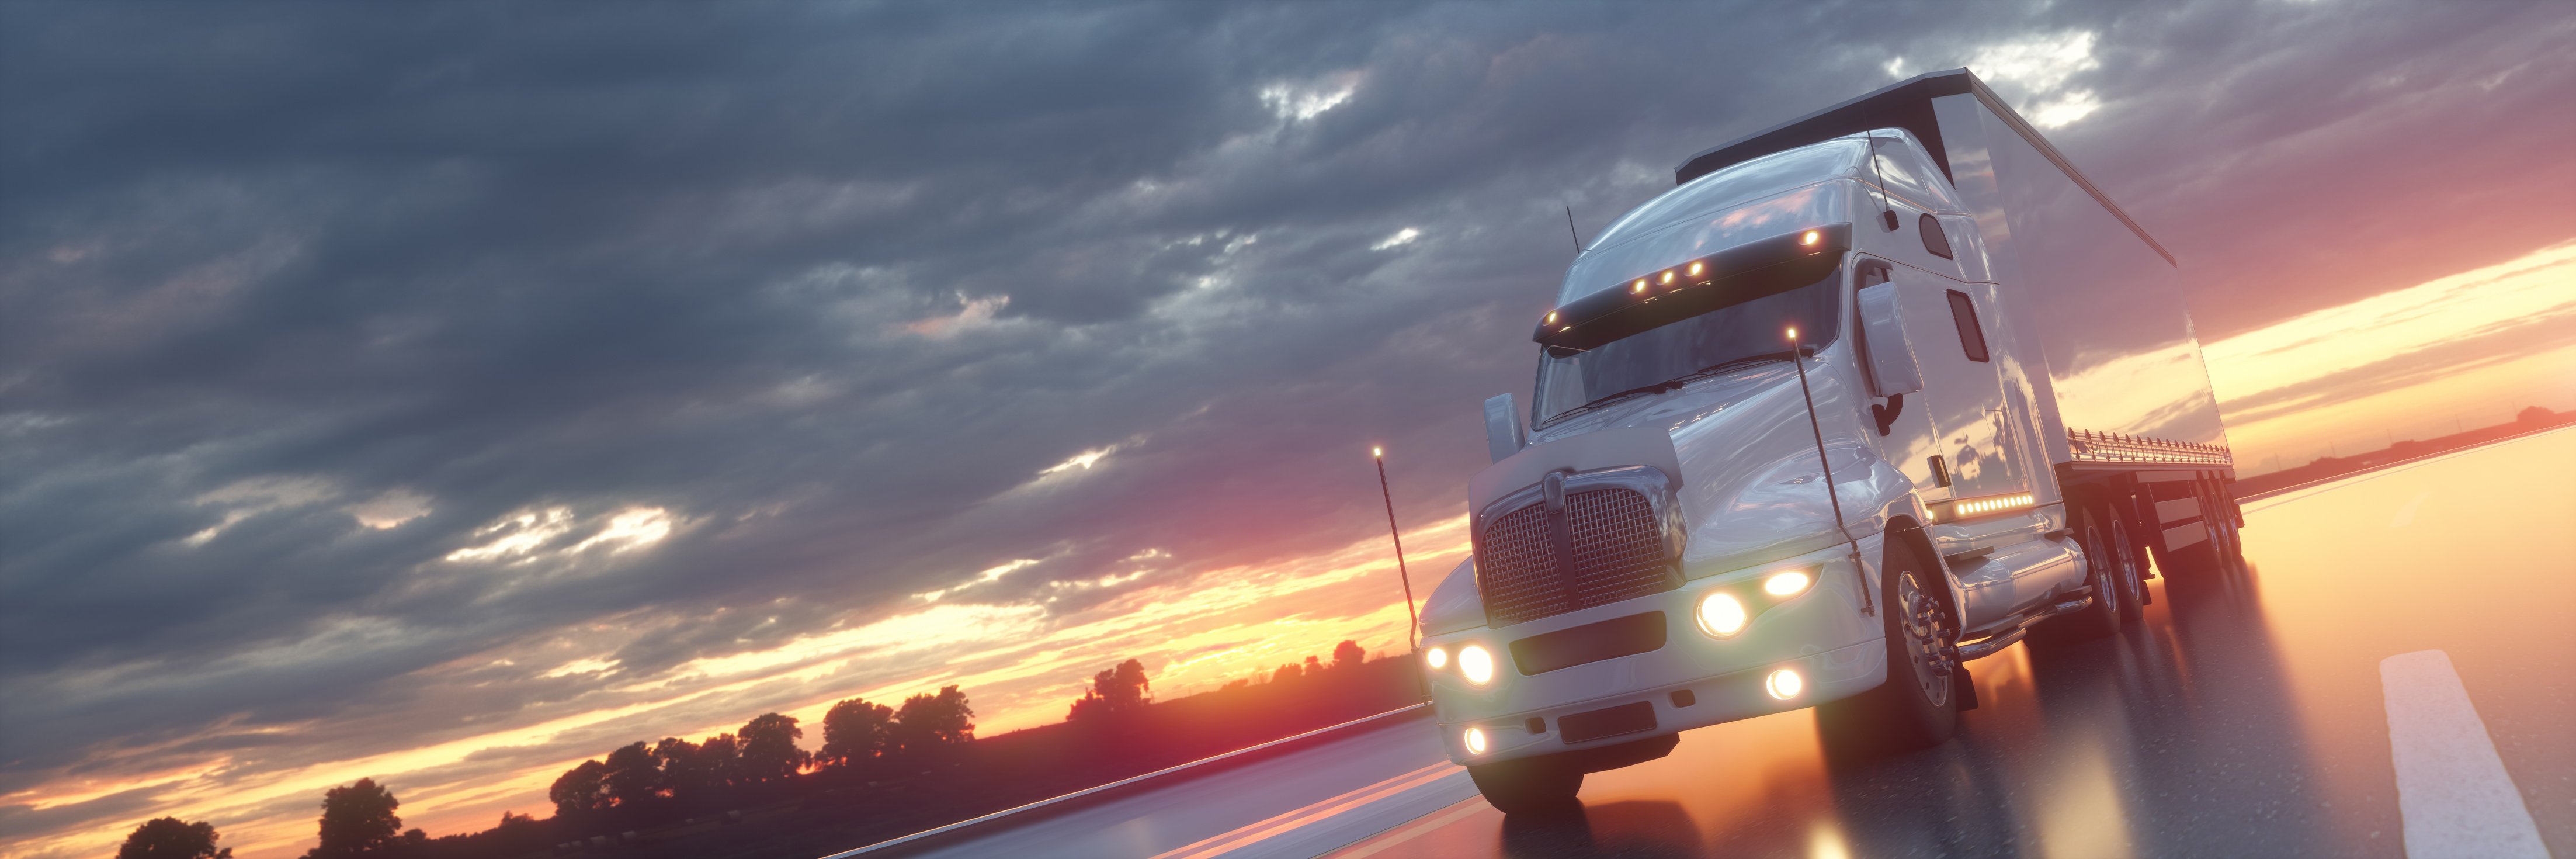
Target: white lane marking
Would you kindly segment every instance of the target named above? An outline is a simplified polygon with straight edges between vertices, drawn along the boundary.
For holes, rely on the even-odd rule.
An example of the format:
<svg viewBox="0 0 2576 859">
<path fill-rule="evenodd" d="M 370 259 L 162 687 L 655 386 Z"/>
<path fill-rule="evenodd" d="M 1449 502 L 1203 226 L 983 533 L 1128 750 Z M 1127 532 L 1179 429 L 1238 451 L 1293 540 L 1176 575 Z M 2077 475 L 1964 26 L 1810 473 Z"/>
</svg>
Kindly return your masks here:
<svg viewBox="0 0 2576 859">
<path fill-rule="evenodd" d="M 2412 859 L 2508 859 L 2512 857 L 2549 858 L 2536 827 L 2447 655 L 2439 649 L 2390 656 L 2380 663 L 2406 853 Z"/>
<path fill-rule="evenodd" d="M 2430 492 L 2419 492 L 2404 505 L 2393 517 L 2389 524 L 2391 528 L 2403 527 L 2411 523 L 2418 509 L 2428 496 Z"/>
<path fill-rule="evenodd" d="M 1289 812 L 1158 855 L 1153 859 L 1201 859 L 1220 855 L 1423 785 L 1465 772 L 1462 766 L 1443 761 L 1438 763 Z"/>
<path fill-rule="evenodd" d="M 1462 801 L 1445 810 L 1426 817 L 1406 828 L 1373 839 L 1375 843 L 1353 851 L 1333 856 L 1333 859 L 1364 859 L 1417 838 L 1489 808 L 1482 797 Z"/>
</svg>

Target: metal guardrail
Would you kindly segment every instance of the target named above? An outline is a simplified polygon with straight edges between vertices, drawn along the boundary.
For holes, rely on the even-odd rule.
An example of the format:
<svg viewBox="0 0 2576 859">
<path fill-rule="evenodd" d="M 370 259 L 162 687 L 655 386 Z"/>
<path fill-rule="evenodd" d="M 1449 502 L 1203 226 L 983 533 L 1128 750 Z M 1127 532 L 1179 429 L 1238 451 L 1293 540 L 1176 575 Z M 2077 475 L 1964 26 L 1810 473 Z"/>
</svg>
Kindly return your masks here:
<svg viewBox="0 0 2576 859">
<path fill-rule="evenodd" d="M 1428 704 L 1415 704 L 1105 784 L 823 857 L 823 859 L 845 859 L 872 854 L 900 855 L 911 850 L 927 848 L 960 837 L 971 837 L 969 830 L 987 829 L 1012 818 L 1025 818 L 1053 811 L 1064 811 L 1129 790 L 1144 783 L 1183 774 L 1195 774 L 1323 740 L 1342 733 L 1367 728 L 1412 716 L 1430 714 Z"/>
<path fill-rule="evenodd" d="M 2227 447 L 2140 436 L 2070 429 L 2067 432 L 2074 461 L 2082 462 L 2111 463 L 2175 463 L 2232 466 L 2232 455 Z"/>
</svg>

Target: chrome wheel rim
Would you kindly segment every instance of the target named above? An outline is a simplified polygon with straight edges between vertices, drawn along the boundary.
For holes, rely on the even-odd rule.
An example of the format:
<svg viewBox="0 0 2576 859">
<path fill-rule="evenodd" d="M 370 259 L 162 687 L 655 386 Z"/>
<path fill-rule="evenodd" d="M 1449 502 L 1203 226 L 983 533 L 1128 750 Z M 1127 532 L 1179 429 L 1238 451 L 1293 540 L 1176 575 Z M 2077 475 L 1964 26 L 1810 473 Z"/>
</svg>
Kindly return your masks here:
<svg viewBox="0 0 2576 859">
<path fill-rule="evenodd" d="M 1937 599 L 1923 592 L 1914 573 L 1908 571 L 1900 574 L 1897 585 L 1900 626 L 1915 681 L 1926 699 L 1936 707 L 1945 706 L 1949 698 L 1955 659 L 1948 633 L 1946 616 Z"/>
<path fill-rule="evenodd" d="M 2087 563 L 2095 572 L 2095 596 L 2104 611 L 2115 614 L 2119 611 L 2122 594 L 2115 579 L 2118 573 L 2110 557 L 2111 551 L 2099 528 L 2088 524 L 2086 528 L 2086 550 L 2102 559 L 2101 563 L 2095 564 Z"/>
<path fill-rule="evenodd" d="M 2111 531 L 2114 556 L 2114 573 L 2118 577 L 2114 585 L 2125 599 L 2135 600 L 2140 583 L 2134 550 L 2123 524 L 2116 518 L 2111 521 Z"/>
</svg>

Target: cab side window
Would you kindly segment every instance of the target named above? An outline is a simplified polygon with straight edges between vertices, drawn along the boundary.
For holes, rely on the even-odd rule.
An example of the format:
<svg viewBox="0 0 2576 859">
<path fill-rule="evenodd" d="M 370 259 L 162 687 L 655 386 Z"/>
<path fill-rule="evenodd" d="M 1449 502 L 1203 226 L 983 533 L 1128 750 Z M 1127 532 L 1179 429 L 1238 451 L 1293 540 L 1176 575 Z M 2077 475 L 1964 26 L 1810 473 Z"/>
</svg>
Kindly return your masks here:
<svg viewBox="0 0 2576 859">
<path fill-rule="evenodd" d="M 1962 346 L 1967 358 L 1976 362 L 1989 362 L 1989 352 L 1976 317 L 1975 309 L 1968 294 L 1955 290 L 1947 290 L 1947 297 Z"/>
</svg>

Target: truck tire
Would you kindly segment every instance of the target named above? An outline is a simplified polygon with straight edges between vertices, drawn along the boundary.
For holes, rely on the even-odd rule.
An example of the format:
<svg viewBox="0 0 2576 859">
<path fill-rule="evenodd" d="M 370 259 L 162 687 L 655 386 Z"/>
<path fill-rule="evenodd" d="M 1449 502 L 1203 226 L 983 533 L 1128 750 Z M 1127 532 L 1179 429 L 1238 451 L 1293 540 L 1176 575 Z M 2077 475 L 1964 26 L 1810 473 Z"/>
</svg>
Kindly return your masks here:
<svg viewBox="0 0 2576 859">
<path fill-rule="evenodd" d="M 2212 509 L 2216 510 L 2213 545 L 2218 548 L 2218 565 L 2230 576 L 2241 575 L 2246 572 L 2239 522 L 2239 511 L 2222 486 L 2213 490 Z"/>
<path fill-rule="evenodd" d="M 2121 564 L 2117 574 L 2125 588 L 2120 610 L 2124 624 L 2141 623 L 2144 607 L 2150 598 L 2145 582 L 2148 561 L 2145 550 L 2132 536 L 2132 531 L 2116 509 L 2106 508 L 2104 520 L 2109 526 L 2114 554 Z"/>
<path fill-rule="evenodd" d="M 1584 779 L 1583 770 L 1548 756 L 1538 756 L 1494 763 L 1469 765 L 1467 769 L 1473 783 L 1491 806 L 1507 815 L 1538 815 L 1559 814 L 1581 808 L 1577 795 Z"/>
<path fill-rule="evenodd" d="M 1937 576 L 1904 541 L 1890 540 L 1886 553 L 1879 605 L 1888 662 L 1887 681 L 1856 696 L 1820 704 L 1816 709 L 1818 726 L 1830 753 L 1849 755 L 1880 751 L 1899 752 L 1939 745 L 1955 733 L 1961 696 L 1958 686 L 1970 680 L 1956 659 L 1957 620 L 1947 602 Z"/>
<path fill-rule="evenodd" d="M 2137 576 L 2129 561 L 2132 556 L 2124 544 L 2125 530 L 2115 531 L 2116 520 L 2106 516 L 2098 505 L 2086 504 L 2079 507 L 2074 529 L 2086 558 L 2086 584 L 2092 588 L 2093 602 L 2085 609 L 2050 621 L 2041 629 L 2049 634 L 2045 637 L 2058 641 L 2090 640 L 2115 635 L 2137 612 Z"/>
<path fill-rule="evenodd" d="M 2159 549 L 2156 555 L 2158 568 L 2169 581 L 2178 581 L 2187 587 L 2228 578 L 2229 568 L 2225 560 L 2228 554 L 2222 543 L 2226 536 L 2221 527 L 2222 511 L 2216 506 L 2217 498 L 2206 482 L 2193 484 L 2193 497 L 2200 507 L 2199 525 L 2205 539 L 2177 550 Z"/>
</svg>

